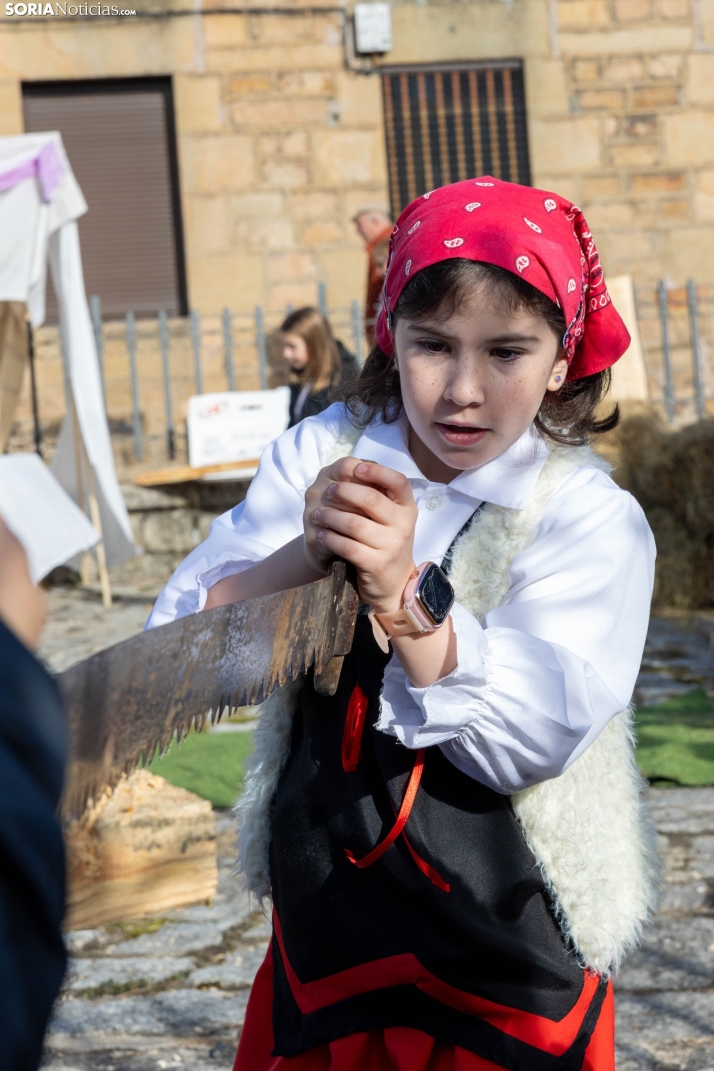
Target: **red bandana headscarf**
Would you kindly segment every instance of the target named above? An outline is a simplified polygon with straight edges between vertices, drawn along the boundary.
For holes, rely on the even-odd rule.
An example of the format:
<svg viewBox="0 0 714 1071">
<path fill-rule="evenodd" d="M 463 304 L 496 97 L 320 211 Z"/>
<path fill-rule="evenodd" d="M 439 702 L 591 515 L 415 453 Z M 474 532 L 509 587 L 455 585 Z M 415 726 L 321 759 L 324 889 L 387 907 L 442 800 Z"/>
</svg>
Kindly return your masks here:
<svg viewBox="0 0 714 1071">
<path fill-rule="evenodd" d="M 392 232 L 388 267 L 383 290 L 383 306 L 376 325 L 376 341 L 388 356 L 393 352 L 392 315 L 402 290 L 419 271 L 444 259 L 461 258 L 495 264 L 520 276 L 561 307 L 567 325 L 563 344 L 570 367 L 567 378 L 571 380 L 595 373 L 613 365 L 626 350 L 631 339 L 623 321 L 611 303 L 594 241 L 580 209 L 558 195 L 485 176 L 445 186 L 417 198 L 402 212 Z"/>
</svg>

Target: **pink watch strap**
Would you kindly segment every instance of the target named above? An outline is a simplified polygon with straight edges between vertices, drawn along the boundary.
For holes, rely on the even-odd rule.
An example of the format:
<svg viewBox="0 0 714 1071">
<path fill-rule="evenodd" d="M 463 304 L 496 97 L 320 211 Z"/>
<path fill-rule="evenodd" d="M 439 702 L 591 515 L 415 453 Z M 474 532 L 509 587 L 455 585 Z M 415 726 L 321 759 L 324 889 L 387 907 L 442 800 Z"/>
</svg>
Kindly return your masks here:
<svg viewBox="0 0 714 1071">
<path fill-rule="evenodd" d="M 391 637 L 434 631 L 440 626 L 433 623 L 424 612 L 415 597 L 421 577 L 426 570 L 435 563 L 427 561 L 416 567 L 405 588 L 403 597 L 404 605 L 401 610 L 381 613 L 372 610 L 368 615 L 372 625 L 373 633 L 378 644 L 385 653 L 389 651 L 388 642 Z"/>
</svg>

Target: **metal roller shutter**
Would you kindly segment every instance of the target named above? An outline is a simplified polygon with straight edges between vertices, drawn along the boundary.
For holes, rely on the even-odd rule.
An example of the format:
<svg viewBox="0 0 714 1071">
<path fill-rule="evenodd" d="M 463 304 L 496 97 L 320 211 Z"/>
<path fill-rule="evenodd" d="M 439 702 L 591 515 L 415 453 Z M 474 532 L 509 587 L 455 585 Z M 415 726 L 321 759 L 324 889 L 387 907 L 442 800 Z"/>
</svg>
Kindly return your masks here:
<svg viewBox="0 0 714 1071">
<path fill-rule="evenodd" d="M 186 314 L 186 293 L 171 86 L 170 78 L 45 83 L 26 83 L 22 91 L 26 132 L 60 130 L 72 166 L 88 204 L 88 212 L 78 221 L 87 294 L 99 294 L 104 318 L 117 318 L 132 309 L 138 316 L 164 309 L 169 315 Z M 48 320 L 56 320 L 56 303 L 50 287 L 48 294 Z"/>
<path fill-rule="evenodd" d="M 530 181 L 522 63 L 517 60 L 422 66 L 406 66 L 383 69 L 382 76 L 387 154 L 392 211 L 395 217 L 411 200 L 433 188 L 482 174 L 529 185 Z"/>
</svg>

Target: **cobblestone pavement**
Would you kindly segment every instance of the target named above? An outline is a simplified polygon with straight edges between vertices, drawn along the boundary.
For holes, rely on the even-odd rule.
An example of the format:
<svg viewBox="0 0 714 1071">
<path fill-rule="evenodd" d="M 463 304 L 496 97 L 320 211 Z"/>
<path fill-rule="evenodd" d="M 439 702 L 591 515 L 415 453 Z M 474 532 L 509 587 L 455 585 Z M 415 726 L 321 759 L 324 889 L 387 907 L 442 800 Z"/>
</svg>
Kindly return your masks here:
<svg viewBox="0 0 714 1071">
<path fill-rule="evenodd" d="M 44 1071 L 230 1071 L 251 982 L 268 945 L 270 927 L 231 872 L 235 851 L 231 816 L 224 812 L 218 814 L 220 879 L 215 903 L 169 914 L 166 918 L 69 934 L 72 965 L 47 1038 Z M 660 912 L 647 929 L 642 947 L 627 960 L 617 980 L 618 1071 L 714 1071 L 714 788 L 649 790 L 649 803 L 657 826 L 665 876 Z M 57 669 L 142 629 L 148 610 L 148 594 L 125 592 L 110 611 L 103 610 L 95 593 L 56 588 L 49 592 L 50 618 L 42 646 L 43 657 Z M 638 702 L 651 702 L 690 687 L 714 688 L 711 619 L 701 617 L 657 619 L 652 624 L 637 692 Z"/>
</svg>

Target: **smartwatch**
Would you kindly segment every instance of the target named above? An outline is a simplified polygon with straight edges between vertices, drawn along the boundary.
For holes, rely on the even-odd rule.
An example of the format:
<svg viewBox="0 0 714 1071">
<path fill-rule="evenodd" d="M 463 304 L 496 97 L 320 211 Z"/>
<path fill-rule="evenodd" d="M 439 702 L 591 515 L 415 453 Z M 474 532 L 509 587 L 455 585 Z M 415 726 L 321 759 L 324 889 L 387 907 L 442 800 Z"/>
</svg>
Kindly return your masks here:
<svg viewBox="0 0 714 1071">
<path fill-rule="evenodd" d="M 447 576 L 439 566 L 432 562 L 427 561 L 416 567 L 405 588 L 403 597 L 404 603 L 402 610 L 381 613 L 370 610 L 369 617 L 377 643 L 386 654 L 389 650 L 388 642 L 390 637 L 434 631 L 443 625 L 455 602 L 454 590 Z"/>
</svg>

